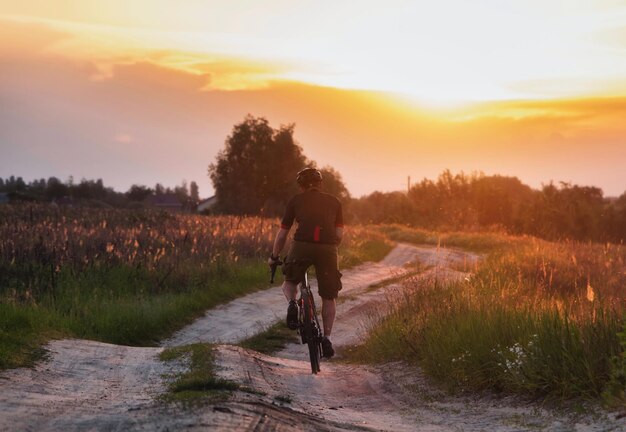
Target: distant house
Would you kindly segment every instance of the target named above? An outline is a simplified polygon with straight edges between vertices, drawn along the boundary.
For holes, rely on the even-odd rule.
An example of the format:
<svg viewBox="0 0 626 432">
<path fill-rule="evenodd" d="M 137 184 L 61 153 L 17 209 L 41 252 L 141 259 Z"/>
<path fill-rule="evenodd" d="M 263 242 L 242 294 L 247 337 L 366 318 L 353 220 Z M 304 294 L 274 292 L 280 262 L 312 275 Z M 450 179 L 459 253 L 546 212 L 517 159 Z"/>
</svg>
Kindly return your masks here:
<svg viewBox="0 0 626 432">
<path fill-rule="evenodd" d="M 210 211 L 211 208 L 217 204 L 217 198 L 216 196 L 212 196 L 199 202 L 198 206 L 197 207 L 197 213 L 204 213 L 208 211 Z"/>
<path fill-rule="evenodd" d="M 149 207 L 160 209 L 173 212 L 181 212 L 183 208 L 183 205 L 176 195 L 172 194 L 164 194 L 160 195 L 152 195 L 147 197 L 143 202 Z"/>
<path fill-rule="evenodd" d="M 9 194 L 7 193 L 2 192 L 1 194 L 0 192 L 0 204 L 5 204 L 9 203 L 10 199 L 9 198 Z"/>
</svg>

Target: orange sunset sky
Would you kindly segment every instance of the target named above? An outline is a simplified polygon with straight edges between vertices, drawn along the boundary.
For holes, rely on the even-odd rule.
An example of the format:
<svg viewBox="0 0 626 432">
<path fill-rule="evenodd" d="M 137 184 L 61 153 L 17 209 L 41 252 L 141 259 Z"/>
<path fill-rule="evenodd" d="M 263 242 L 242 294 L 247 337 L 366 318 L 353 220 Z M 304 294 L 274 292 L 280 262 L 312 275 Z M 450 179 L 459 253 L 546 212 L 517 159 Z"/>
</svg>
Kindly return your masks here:
<svg viewBox="0 0 626 432">
<path fill-rule="evenodd" d="M 626 4 L 623 0 L 429 1 L 378 1 L 210 0 L 170 1 L 158 0 L 0 1 L 0 178 L 18 174 L 26 180 L 50 176 L 101 179 L 108 185 L 124 192 L 132 183 L 176 185 L 184 179 L 198 181 L 202 197 L 213 193 L 206 171 L 234 125 L 248 114 L 267 117 L 273 126 L 296 122 L 295 136 L 308 157 L 339 170 L 353 195 L 404 189 L 408 174 L 415 180 L 435 177 L 444 169 L 516 176 L 534 188 L 553 180 L 601 187 L 609 197 L 626 192 Z"/>
</svg>

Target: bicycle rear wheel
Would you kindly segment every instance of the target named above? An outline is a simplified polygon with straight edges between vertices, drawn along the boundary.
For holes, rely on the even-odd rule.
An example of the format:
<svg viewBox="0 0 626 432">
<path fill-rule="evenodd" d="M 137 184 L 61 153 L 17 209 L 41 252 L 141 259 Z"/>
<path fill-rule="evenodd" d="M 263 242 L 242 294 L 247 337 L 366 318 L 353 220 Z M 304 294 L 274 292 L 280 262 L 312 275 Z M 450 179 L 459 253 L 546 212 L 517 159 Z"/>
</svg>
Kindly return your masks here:
<svg viewBox="0 0 626 432">
<path fill-rule="evenodd" d="M 320 343 L 319 330 L 315 322 L 315 318 L 313 315 L 313 302 L 312 295 L 309 288 L 303 298 L 304 317 L 303 328 L 304 334 L 308 346 L 311 366 L 312 373 L 317 374 L 320 370 Z"/>
</svg>

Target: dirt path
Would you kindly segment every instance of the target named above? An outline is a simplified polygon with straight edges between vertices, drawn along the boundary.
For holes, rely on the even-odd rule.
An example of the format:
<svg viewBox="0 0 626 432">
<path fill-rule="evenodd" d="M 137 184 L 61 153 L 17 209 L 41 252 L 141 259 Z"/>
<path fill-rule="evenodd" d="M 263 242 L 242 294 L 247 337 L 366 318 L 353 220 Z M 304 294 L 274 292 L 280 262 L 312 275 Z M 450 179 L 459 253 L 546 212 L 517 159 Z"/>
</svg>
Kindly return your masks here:
<svg viewBox="0 0 626 432">
<path fill-rule="evenodd" d="M 153 403 L 155 397 L 165 391 L 162 375 L 172 373 L 172 366 L 158 360 L 159 348 L 144 348 L 120 346 L 85 340 L 59 340 L 51 343 L 46 347 L 49 351 L 49 361 L 40 362 L 34 369 L 15 369 L 0 374 L 0 430 L 14 431 L 31 430 L 125 430 L 134 422 L 127 414 Z"/>
<path fill-rule="evenodd" d="M 176 346 L 199 342 L 222 343 L 235 343 L 259 332 L 284 317 L 286 309 L 286 304 L 280 286 L 250 294 L 208 311 L 204 316 L 175 334 L 172 338 L 164 342 L 164 346 Z M 430 249 L 422 249 L 407 245 L 401 244 L 379 263 L 368 263 L 345 271 L 342 278 L 343 288 L 339 296 L 344 297 L 364 290 L 371 285 L 392 277 L 401 275 L 411 270 L 405 266 L 418 260 L 429 265 L 433 265 L 433 255 Z M 443 262 L 461 262 L 465 256 L 457 251 L 441 250 L 437 259 Z M 316 292 L 316 280 L 311 283 Z"/>
<path fill-rule="evenodd" d="M 605 417 L 577 419 L 545 410 L 538 406 L 509 400 L 453 398 L 436 391 L 418 371 L 396 364 L 376 368 L 342 364 L 336 361 L 323 362 L 321 375 L 311 376 L 306 352 L 301 345 L 291 345 L 275 356 L 266 356 L 231 345 L 219 345 L 216 357 L 219 375 L 257 390 L 260 394 L 238 393 L 230 401 L 186 408 L 160 402 L 155 398 L 165 390 L 168 375 L 184 369 L 181 363 L 163 363 L 157 359 L 162 348 L 144 348 L 126 347 L 81 340 L 62 340 L 49 343 L 50 358 L 31 369 L 16 369 L 0 374 L 0 430 L 247 430 L 394 430 L 436 431 L 479 430 L 507 431 L 537 429 L 558 430 L 626 430 L 624 422 Z M 337 348 L 357 342 L 369 317 L 383 309 L 387 298 L 401 292 L 399 284 L 373 289 L 371 285 L 409 271 L 405 265 L 418 260 L 424 270 L 417 278 L 437 278 L 442 281 L 465 276 L 459 269 L 470 268 L 476 257 L 457 251 L 400 245 L 380 263 L 364 265 L 343 273 L 344 288 L 333 339 Z M 285 302 L 279 287 L 246 296 L 207 312 L 205 316 L 164 342 L 165 347 L 196 342 L 236 342 L 284 318 Z"/>
</svg>

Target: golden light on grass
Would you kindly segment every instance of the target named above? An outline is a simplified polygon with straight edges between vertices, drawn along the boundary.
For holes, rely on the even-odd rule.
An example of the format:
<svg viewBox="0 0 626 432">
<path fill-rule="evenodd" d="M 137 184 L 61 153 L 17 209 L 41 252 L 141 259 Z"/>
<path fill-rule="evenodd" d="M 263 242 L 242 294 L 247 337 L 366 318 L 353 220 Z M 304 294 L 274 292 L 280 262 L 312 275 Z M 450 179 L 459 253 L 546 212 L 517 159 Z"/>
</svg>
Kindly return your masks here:
<svg viewBox="0 0 626 432">
<path fill-rule="evenodd" d="M 548 396 L 558 399 L 600 397 L 610 380 L 609 373 L 623 376 L 614 357 L 620 351 L 617 333 L 623 328 L 624 301 L 623 288 L 626 275 L 624 268 L 626 249 L 621 245 L 605 245 L 567 241 L 549 242 L 529 237 L 515 237 L 497 233 L 485 234 L 456 233 L 443 235 L 442 242 L 449 246 L 472 245 L 486 251 L 472 277 L 449 286 L 425 278 L 406 281 L 402 293 L 391 306 L 391 312 L 382 322 L 373 315 L 372 322 L 379 323 L 369 329 L 366 344 L 358 348 L 359 356 L 382 362 L 401 360 L 418 363 L 423 370 L 453 390 L 491 390 Z M 437 244 L 433 233 L 396 226 L 387 230 L 396 240 Z"/>
<path fill-rule="evenodd" d="M 595 299 L 595 293 L 591 285 L 589 283 L 587 284 L 586 297 L 589 302 L 593 302 Z"/>
</svg>

